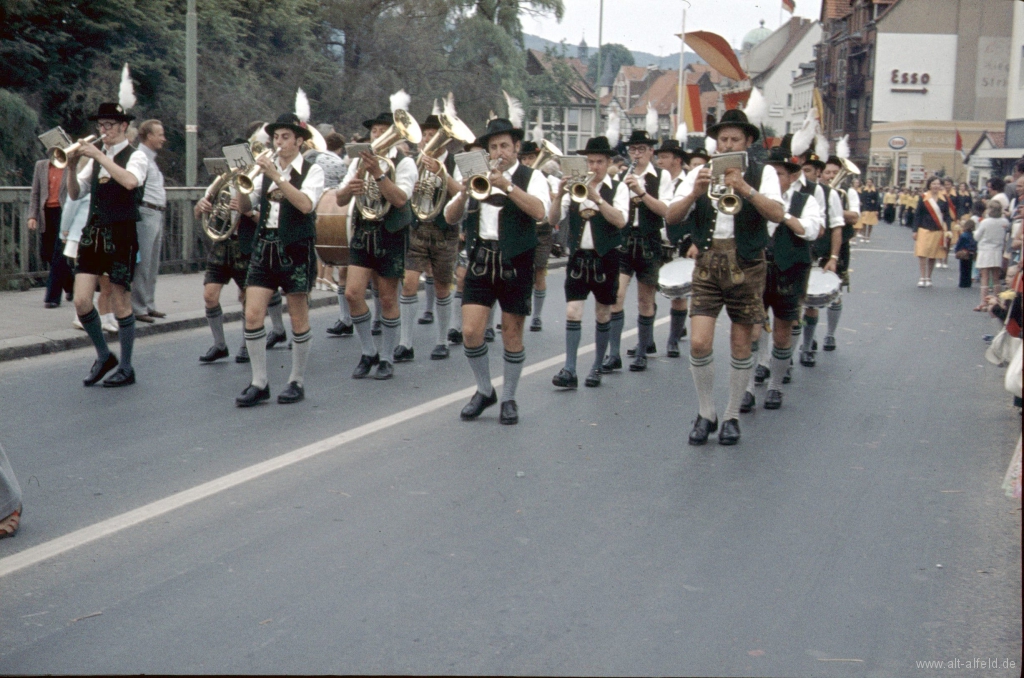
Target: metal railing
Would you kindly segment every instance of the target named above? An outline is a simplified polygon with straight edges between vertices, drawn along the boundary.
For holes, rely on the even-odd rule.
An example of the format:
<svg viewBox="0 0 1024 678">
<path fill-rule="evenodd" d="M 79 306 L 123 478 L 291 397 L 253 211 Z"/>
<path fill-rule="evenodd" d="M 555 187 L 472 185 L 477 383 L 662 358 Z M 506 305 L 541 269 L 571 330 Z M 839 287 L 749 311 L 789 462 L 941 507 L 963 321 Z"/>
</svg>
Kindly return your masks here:
<svg viewBox="0 0 1024 678">
<path fill-rule="evenodd" d="M 41 237 L 38 231 L 30 231 L 27 227 L 31 187 L 0 187 L 0 290 L 23 289 L 42 282 L 49 273 L 39 255 Z M 192 272 L 200 270 L 205 260 L 208 244 L 200 225 L 193 217 L 193 206 L 205 193 L 205 187 L 167 188 L 167 209 L 165 215 L 160 273 L 177 272 Z"/>
</svg>

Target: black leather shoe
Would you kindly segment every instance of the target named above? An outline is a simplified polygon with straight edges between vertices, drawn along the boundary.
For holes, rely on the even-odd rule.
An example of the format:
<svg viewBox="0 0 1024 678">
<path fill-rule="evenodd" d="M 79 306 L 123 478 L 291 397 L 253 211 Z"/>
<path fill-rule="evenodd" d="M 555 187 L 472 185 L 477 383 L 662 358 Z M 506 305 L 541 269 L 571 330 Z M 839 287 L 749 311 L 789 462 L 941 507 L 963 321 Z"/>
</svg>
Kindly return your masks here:
<svg viewBox="0 0 1024 678">
<path fill-rule="evenodd" d="M 832 351 L 836 350 L 836 341 L 834 337 L 830 336 L 825 336 L 823 343 L 823 351 Z"/>
<path fill-rule="evenodd" d="M 672 358 L 680 358 L 680 351 L 678 343 L 674 342 L 669 342 L 667 346 L 667 351 L 666 356 Z"/>
<path fill-rule="evenodd" d="M 592 369 L 588 374 L 584 382 L 586 387 L 599 387 L 601 384 L 601 374 L 599 369 Z"/>
<path fill-rule="evenodd" d="M 787 369 L 783 377 L 782 382 L 783 384 L 787 384 L 791 383 L 792 379 L 792 359 L 790 365 Z"/>
<path fill-rule="evenodd" d="M 371 327 L 371 336 L 382 336 L 382 323 L 378 320 L 373 320 Z"/>
<path fill-rule="evenodd" d="M 392 363 L 388 361 L 381 360 L 378 365 L 374 378 L 376 380 L 386 380 L 391 379 L 394 375 L 394 369 Z"/>
<path fill-rule="evenodd" d="M 743 396 L 740 407 L 740 413 L 748 413 L 752 411 L 756 405 L 756 400 L 754 395 L 748 391 L 746 391 Z"/>
<path fill-rule="evenodd" d="M 698 416 L 689 435 L 688 442 L 691 445 L 704 445 L 707 441 L 710 434 L 718 430 L 718 420 L 712 421 L 706 419 L 699 415 Z"/>
<path fill-rule="evenodd" d="M 239 364 L 246 364 L 250 362 L 250 358 L 247 347 L 244 342 L 235 358 L 235 362 Z"/>
<path fill-rule="evenodd" d="M 250 383 L 236 399 L 236 405 L 239 407 L 251 407 L 265 401 L 269 400 L 270 396 L 269 385 L 261 389 L 251 384 Z"/>
<path fill-rule="evenodd" d="M 560 388 L 565 388 L 574 389 L 578 388 L 578 378 L 576 374 L 574 374 L 563 368 L 552 378 L 553 385 Z"/>
<path fill-rule="evenodd" d="M 372 356 L 362 355 L 359 362 L 352 375 L 352 379 L 364 379 L 370 372 L 371 368 L 377 365 L 380 361 L 379 354 Z"/>
<path fill-rule="evenodd" d="M 229 356 L 229 350 L 225 347 L 221 347 L 213 346 L 202 356 L 199 359 L 201 363 L 211 363 L 215 361 Z"/>
<path fill-rule="evenodd" d="M 646 349 L 646 354 L 651 355 L 656 353 L 656 344 L 652 342 Z M 627 357 L 634 357 L 636 354 L 638 345 L 635 346 L 627 350 Z"/>
<path fill-rule="evenodd" d="M 605 357 L 604 361 L 602 363 L 600 370 L 602 374 L 608 374 L 614 371 L 622 368 L 621 356 L 612 356 L 610 355 Z"/>
<path fill-rule="evenodd" d="M 338 320 L 334 325 L 326 330 L 327 334 L 335 337 L 352 336 L 354 332 L 353 325 L 349 324 L 347 325 L 340 320 Z"/>
<path fill-rule="evenodd" d="M 73 292 L 66 292 L 65 295 L 65 300 L 69 302 L 73 302 Z"/>
<path fill-rule="evenodd" d="M 284 390 L 277 394 L 277 402 L 283 405 L 290 405 L 298 402 L 306 398 L 306 390 L 300 386 L 298 381 L 289 381 L 287 386 L 284 387 Z"/>
<path fill-rule="evenodd" d="M 755 384 L 762 384 L 769 378 L 771 373 L 769 368 L 763 365 L 758 364 L 755 369 Z"/>
<path fill-rule="evenodd" d="M 58 308 L 60 307 L 60 303 L 59 301 L 57 302 L 45 302 L 44 306 L 45 306 L 46 309 L 51 309 Z"/>
<path fill-rule="evenodd" d="M 450 343 L 458 345 L 462 343 L 463 339 L 463 335 L 461 331 L 452 327 L 448 332 L 447 339 Z"/>
<path fill-rule="evenodd" d="M 764 410 L 775 410 L 781 408 L 783 396 L 781 391 L 776 389 L 772 389 L 767 391 L 765 398 Z"/>
<path fill-rule="evenodd" d="M 500 414 L 500 418 L 499 420 L 502 425 L 514 425 L 518 423 L 519 419 L 517 406 L 514 400 L 510 400 L 501 403 Z"/>
<path fill-rule="evenodd" d="M 287 333 L 277 333 L 272 331 L 267 335 L 266 348 L 268 351 L 278 344 L 287 342 Z"/>
<path fill-rule="evenodd" d="M 492 393 L 488 396 L 483 395 L 479 391 L 474 394 L 468 404 L 461 410 L 460 417 L 463 420 L 471 420 L 476 418 L 487 408 L 497 403 L 497 392 L 492 387 Z"/>
<path fill-rule="evenodd" d="M 647 368 L 647 359 L 646 355 L 637 355 L 629 366 L 629 370 L 635 372 L 645 371 Z"/>
<path fill-rule="evenodd" d="M 740 439 L 740 432 L 738 419 L 730 419 L 723 422 L 721 431 L 718 436 L 718 441 L 720 445 L 734 445 L 738 443 Z"/>
<path fill-rule="evenodd" d="M 105 376 L 109 372 L 119 365 L 116 355 L 110 354 L 106 360 L 102 362 L 97 359 L 94 363 L 86 379 L 82 380 L 85 386 L 92 386 Z"/>
<path fill-rule="evenodd" d="M 434 320 L 434 316 L 433 312 L 429 311 L 425 311 L 422 316 L 418 318 L 417 323 L 422 325 L 433 324 Z"/>
<path fill-rule="evenodd" d="M 446 345 L 442 344 L 437 344 L 434 348 L 431 353 L 430 358 L 432 360 L 440 360 L 447 359 L 450 354 L 449 349 Z"/>
<path fill-rule="evenodd" d="M 121 366 L 103 381 L 103 386 L 113 388 L 131 385 L 136 383 L 134 368 Z"/>
<path fill-rule="evenodd" d="M 495 331 L 490 328 L 486 328 L 484 334 L 484 340 L 487 342 L 494 342 L 496 337 Z"/>
<path fill-rule="evenodd" d="M 801 365 L 807 367 L 814 367 L 816 363 L 815 355 L 813 351 L 801 351 L 799 360 Z"/>
<path fill-rule="evenodd" d="M 542 321 L 540 317 L 534 317 L 531 322 L 529 330 L 532 332 L 537 332 L 542 331 L 543 327 L 542 325 Z"/>
<path fill-rule="evenodd" d="M 394 363 L 408 362 L 413 361 L 415 356 L 413 348 L 408 348 L 400 345 L 395 348 L 393 355 L 393 359 Z"/>
</svg>

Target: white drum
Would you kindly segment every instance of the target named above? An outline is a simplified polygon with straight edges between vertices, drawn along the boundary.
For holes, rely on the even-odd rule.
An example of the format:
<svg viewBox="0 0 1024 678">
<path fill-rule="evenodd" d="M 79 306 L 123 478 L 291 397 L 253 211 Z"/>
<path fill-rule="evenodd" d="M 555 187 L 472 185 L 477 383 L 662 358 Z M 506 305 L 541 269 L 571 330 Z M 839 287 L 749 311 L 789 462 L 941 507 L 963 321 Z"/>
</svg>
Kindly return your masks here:
<svg viewBox="0 0 1024 678">
<path fill-rule="evenodd" d="M 833 272 L 815 268 L 811 271 L 808 284 L 805 306 L 812 308 L 824 308 L 836 300 L 840 296 L 841 278 Z"/>
<path fill-rule="evenodd" d="M 660 270 L 658 283 L 659 289 L 664 296 L 670 299 L 678 299 L 690 296 L 692 279 L 695 266 L 695 260 L 687 258 L 680 258 L 662 266 Z"/>
</svg>

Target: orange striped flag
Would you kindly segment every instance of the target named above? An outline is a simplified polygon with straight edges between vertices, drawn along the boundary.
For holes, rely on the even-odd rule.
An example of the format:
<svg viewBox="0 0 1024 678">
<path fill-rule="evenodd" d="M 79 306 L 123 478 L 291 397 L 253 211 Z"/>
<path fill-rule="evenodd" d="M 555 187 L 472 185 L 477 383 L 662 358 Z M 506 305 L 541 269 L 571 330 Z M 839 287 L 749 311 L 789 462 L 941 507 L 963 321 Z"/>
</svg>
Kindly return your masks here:
<svg viewBox="0 0 1024 678">
<path fill-rule="evenodd" d="M 684 114 L 684 120 L 690 132 L 704 132 L 704 122 L 700 99 L 700 90 L 698 84 L 686 84 L 686 100 Z"/>
</svg>

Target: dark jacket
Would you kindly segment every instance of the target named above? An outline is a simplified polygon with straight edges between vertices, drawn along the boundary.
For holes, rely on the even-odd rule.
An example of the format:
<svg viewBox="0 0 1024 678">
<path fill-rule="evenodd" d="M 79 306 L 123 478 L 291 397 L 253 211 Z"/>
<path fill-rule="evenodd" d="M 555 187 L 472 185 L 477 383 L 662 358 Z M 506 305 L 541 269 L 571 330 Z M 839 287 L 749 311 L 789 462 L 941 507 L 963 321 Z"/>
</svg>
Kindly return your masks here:
<svg viewBox="0 0 1024 678">
<path fill-rule="evenodd" d="M 49 197 L 49 182 L 48 177 L 50 165 L 49 160 L 45 159 L 35 163 L 29 208 L 28 219 L 37 219 L 39 232 L 42 233 L 46 231 L 47 225 L 45 221 L 45 205 Z M 61 181 L 60 200 L 62 206 L 67 196 L 66 183 Z M 60 224 L 53 224 L 54 229 L 59 229 Z"/>
</svg>

